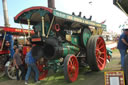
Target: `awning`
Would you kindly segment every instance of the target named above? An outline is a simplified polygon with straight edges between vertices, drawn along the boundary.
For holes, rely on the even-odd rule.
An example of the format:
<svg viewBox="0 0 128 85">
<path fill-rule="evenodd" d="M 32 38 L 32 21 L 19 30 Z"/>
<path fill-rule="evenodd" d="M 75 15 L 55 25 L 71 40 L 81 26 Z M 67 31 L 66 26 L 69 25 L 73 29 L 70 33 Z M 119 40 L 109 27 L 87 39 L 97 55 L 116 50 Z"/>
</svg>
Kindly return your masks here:
<svg viewBox="0 0 128 85">
<path fill-rule="evenodd" d="M 120 9 L 128 16 L 128 0 L 113 0 L 113 4 L 115 5 Z"/>
<path fill-rule="evenodd" d="M 24 34 L 28 34 L 29 32 L 29 30 L 27 29 L 16 28 L 10 27 L 4 27 L 0 26 L 0 32 L 9 32 L 14 35 L 20 35 L 24 36 Z M 34 33 L 34 31 L 32 30 L 30 30 L 30 34 L 33 35 Z"/>
</svg>

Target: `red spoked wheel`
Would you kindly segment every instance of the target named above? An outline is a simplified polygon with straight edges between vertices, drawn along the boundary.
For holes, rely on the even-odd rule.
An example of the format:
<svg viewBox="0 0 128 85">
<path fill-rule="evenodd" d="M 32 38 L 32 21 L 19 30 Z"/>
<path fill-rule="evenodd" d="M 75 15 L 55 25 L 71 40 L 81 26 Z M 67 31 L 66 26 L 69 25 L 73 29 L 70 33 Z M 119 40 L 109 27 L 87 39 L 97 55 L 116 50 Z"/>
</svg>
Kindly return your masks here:
<svg viewBox="0 0 128 85">
<path fill-rule="evenodd" d="M 48 70 L 44 69 L 46 66 L 46 62 L 45 61 L 41 62 L 43 61 L 39 61 L 37 64 L 37 65 L 39 72 L 39 80 L 43 80 L 47 75 L 48 74 Z"/>
<path fill-rule="evenodd" d="M 106 48 L 105 43 L 102 37 L 99 37 L 96 42 L 96 58 L 97 64 L 99 68 L 99 70 L 103 70 L 106 64 L 106 57 L 107 53 L 106 52 Z"/>
<path fill-rule="evenodd" d="M 103 70 L 106 64 L 106 56 L 107 58 L 106 46 L 104 40 L 101 36 L 96 35 L 91 37 L 90 38 L 88 42 L 87 49 L 87 60 L 90 67 L 93 71 L 98 71 Z"/>
<path fill-rule="evenodd" d="M 76 80 L 78 76 L 79 70 L 79 66 L 78 61 L 76 57 L 76 56 L 70 54 L 68 55 L 67 55 L 64 61 L 64 75 L 65 79 L 69 82 L 73 82 L 76 81 Z"/>
</svg>

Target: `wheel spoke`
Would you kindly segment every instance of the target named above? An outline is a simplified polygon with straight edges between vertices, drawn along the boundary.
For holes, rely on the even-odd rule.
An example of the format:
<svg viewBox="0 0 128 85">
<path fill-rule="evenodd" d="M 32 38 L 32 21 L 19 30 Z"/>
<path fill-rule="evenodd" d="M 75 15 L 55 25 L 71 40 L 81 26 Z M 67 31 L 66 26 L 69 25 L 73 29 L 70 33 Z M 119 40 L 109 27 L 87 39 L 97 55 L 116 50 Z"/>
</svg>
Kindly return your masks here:
<svg viewBox="0 0 128 85">
<path fill-rule="evenodd" d="M 104 41 L 100 36 L 97 41 L 96 47 L 97 53 L 96 54 L 96 58 L 98 65 L 99 69 L 103 69 L 105 65 L 105 58 L 106 54 L 105 56 L 106 52 L 106 48 L 104 42 Z"/>
<path fill-rule="evenodd" d="M 69 58 L 68 59 L 67 63 L 68 62 L 67 68 L 68 76 L 67 74 L 68 80 L 68 81 L 73 82 L 77 79 L 78 73 L 78 61 L 77 61 L 75 56 L 73 54 L 72 56 L 68 56 L 65 58 Z M 63 70 L 65 71 L 67 70 Z M 66 63 L 65 62 L 65 64 L 66 64 Z M 65 73 L 66 72 L 64 72 L 64 73 Z"/>
<path fill-rule="evenodd" d="M 103 46 L 105 45 L 103 45 L 99 47 L 99 50 L 105 47 Z"/>
<path fill-rule="evenodd" d="M 105 52 L 101 52 L 101 56 L 103 54 L 104 56 Z"/>
<path fill-rule="evenodd" d="M 96 61 L 98 61 L 100 56 L 98 54 L 96 57 Z"/>
<path fill-rule="evenodd" d="M 104 58 L 100 56 L 99 58 L 102 60 L 104 60 Z"/>
<path fill-rule="evenodd" d="M 98 62 L 101 67 L 103 63 L 99 60 L 98 61 Z"/>
<path fill-rule="evenodd" d="M 72 67 L 72 61 L 69 61 L 69 66 Z"/>
<path fill-rule="evenodd" d="M 97 40 L 100 42 L 97 42 L 98 46 L 99 47 L 102 43 L 102 41 L 101 40 Z"/>
</svg>

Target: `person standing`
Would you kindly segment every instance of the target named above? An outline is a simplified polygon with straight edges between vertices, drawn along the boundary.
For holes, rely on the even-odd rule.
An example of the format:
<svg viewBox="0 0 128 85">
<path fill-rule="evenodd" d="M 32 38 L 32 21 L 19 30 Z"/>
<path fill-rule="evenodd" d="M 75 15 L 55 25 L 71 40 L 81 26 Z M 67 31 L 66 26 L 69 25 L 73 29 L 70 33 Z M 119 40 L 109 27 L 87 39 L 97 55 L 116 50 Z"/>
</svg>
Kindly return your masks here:
<svg viewBox="0 0 128 85">
<path fill-rule="evenodd" d="M 21 76 L 23 81 L 25 78 L 25 71 L 23 63 L 21 56 L 21 55 L 18 48 L 16 48 L 15 53 L 13 57 L 13 61 L 16 68 L 16 74 L 17 80 L 20 80 L 19 74 L 19 70 L 21 70 Z"/>
<path fill-rule="evenodd" d="M 121 57 L 121 70 L 123 70 L 124 66 L 124 60 L 128 46 L 128 28 L 124 28 L 126 29 L 123 29 L 123 33 L 121 34 L 118 42 L 117 49 L 119 49 L 119 50 Z"/>
<path fill-rule="evenodd" d="M 37 67 L 36 64 L 36 58 L 35 60 L 32 56 L 32 51 L 31 53 L 32 46 L 30 46 L 30 51 L 26 54 L 25 61 L 25 62 L 27 65 L 28 66 L 27 71 L 25 78 L 25 84 L 28 84 L 28 80 L 32 69 L 35 73 L 35 82 L 38 83 L 39 81 L 38 80 L 39 76 L 39 72 Z"/>
</svg>

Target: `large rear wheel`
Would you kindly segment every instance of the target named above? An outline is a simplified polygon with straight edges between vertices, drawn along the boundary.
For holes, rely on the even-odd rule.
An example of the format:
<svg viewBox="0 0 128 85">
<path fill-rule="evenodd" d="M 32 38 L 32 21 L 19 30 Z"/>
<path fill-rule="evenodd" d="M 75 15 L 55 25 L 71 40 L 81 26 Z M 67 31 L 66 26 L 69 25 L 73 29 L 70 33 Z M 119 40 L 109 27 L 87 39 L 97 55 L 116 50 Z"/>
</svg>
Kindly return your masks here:
<svg viewBox="0 0 128 85">
<path fill-rule="evenodd" d="M 103 70 L 106 64 L 106 59 L 107 55 L 106 50 L 106 46 L 104 40 L 101 36 L 95 35 L 96 36 L 91 36 L 88 42 L 87 47 L 87 60 L 90 67 L 92 69 L 90 70 L 97 71 Z"/>
<path fill-rule="evenodd" d="M 69 82 L 73 82 L 77 79 L 79 71 L 79 66 L 76 56 L 74 55 L 68 54 L 70 55 L 67 55 L 64 61 L 64 75 L 65 79 Z"/>
</svg>

